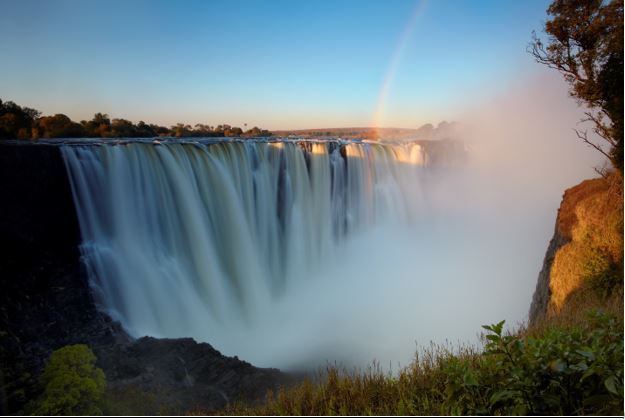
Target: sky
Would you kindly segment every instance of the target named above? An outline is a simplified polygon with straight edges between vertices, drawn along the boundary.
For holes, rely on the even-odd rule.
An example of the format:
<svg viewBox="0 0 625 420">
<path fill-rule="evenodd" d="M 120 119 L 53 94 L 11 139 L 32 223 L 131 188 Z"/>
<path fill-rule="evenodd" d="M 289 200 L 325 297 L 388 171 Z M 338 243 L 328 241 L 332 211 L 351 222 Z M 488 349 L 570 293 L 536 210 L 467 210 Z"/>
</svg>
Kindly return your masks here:
<svg viewBox="0 0 625 420">
<path fill-rule="evenodd" d="M 38 109 L 45 114 L 64 113 L 74 120 L 89 119 L 98 111 L 111 116 L 169 125 L 177 122 L 258 126 L 271 129 L 372 126 L 416 128 L 425 123 L 456 119 L 478 98 L 496 95 L 520 79 L 548 71 L 534 61 L 526 51 L 533 30 L 541 31 L 549 0 L 513 1 L 404 0 L 226 1 L 184 0 L 180 1 L 0 0 L 0 98 Z"/>
</svg>

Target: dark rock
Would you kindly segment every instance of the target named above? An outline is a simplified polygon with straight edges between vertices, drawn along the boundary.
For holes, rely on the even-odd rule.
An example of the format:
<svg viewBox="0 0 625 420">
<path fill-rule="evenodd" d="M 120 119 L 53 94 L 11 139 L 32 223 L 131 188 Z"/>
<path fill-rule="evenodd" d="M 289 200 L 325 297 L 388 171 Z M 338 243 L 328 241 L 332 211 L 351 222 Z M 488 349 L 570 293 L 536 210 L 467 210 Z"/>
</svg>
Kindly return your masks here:
<svg viewBox="0 0 625 420">
<path fill-rule="evenodd" d="M 113 386 L 124 387 L 131 385 L 137 386 L 143 391 L 152 393 L 160 401 L 175 412 L 183 412 L 191 408 L 217 408 L 235 400 L 253 401 L 262 399 L 268 389 L 275 389 L 277 384 L 289 382 L 287 376 L 275 369 L 259 369 L 246 362 L 224 356 L 208 344 L 196 342 L 192 339 L 155 339 L 148 336 L 129 343 L 107 346 L 95 349 L 99 364 L 107 374 L 107 379 Z"/>
</svg>

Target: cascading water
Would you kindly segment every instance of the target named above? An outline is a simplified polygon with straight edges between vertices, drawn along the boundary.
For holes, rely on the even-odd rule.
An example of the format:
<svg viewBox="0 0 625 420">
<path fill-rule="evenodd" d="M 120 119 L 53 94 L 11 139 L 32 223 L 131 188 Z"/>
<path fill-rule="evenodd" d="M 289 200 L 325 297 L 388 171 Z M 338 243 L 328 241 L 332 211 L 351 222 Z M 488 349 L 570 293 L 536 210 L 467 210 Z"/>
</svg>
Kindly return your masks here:
<svg viewBox="0 0 625 420">
<path fill-rule="evenodd" d="M 260 363 L 279 365 L 272 357 L 255 358 L 254 347 L 264 340 L 272 341 L 267 352 L 277 358 L 280 349 L 288 352 L 289 333 L 316 334 L 305 321 L 293 326 L 293 311 L 307 311 L 312 318 L 315 304 L 301 305 L 302 300 L 330 299 L 341 279 L 328 274 L 330 266 L 339 274 L 346 246 L 382 225 L 408 226 L 419 216 L 421 175 L 426 157 L 419 144 L 392 145 L 328 142 L 250 142 L 145 143 L 70 145 L 61 147 L 70 177 L 83 238 L 81 251 L 100 305 L 136 336 L 177 337 L 190 336 L 210 343 L 227 354 L 238 354 Z"/>
</svg>

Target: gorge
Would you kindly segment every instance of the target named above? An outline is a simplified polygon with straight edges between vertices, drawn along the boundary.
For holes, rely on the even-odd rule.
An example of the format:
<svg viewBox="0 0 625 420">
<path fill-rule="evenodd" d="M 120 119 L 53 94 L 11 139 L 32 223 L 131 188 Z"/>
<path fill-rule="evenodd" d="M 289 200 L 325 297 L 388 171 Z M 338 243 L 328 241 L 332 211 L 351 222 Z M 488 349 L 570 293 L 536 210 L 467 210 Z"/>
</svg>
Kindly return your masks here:
<svg viewBox="0 0 625 420">
<path fill-rule="evenodd" d="M 233 355 L 259 366 L 280 368 L 286 371 L 310 369 L 331 361 L 362 367 L 374 360 L 402 364 L 411 360 L 416 346 L 450 338 L 472 341 L 482 320 L 503 316 L 512 321 L 524 318 L 533 286 L 520 280 L 532 276 L 543 251 L 525 240 L 501 248 L 501 238 L 528 235 L 529 211 L 508 211 L 503 219 L 491 195 L 500 182 L 489 173 L 481 175 L 468 163 L 466 147 L 458 142 L 421 142 L 388 145 L 338 141 L 149 141 L 61 141 L 2 144 L 2 192 L 12 198 L 2 221 L 3 249 L 10 264 L 2 266 L 5 294 L 3 298 L 3 360 L 15 370 L 5 375 L 20 378 L 25 395 L 7 395 L 11 413 L 32 395 L 36 375 L 52 350 L 78 341 L 90 344 L 113 387 L 138 386 L 184 408 L 200 403 L 216 408 L 241 395 L 248 399 L 261 398 L 265 390 L 293 379 L 275 370 L 254 368 Z M 510 197 L 509 209 L 526 196 Z M 203 344 L 182 337 L 208 342 L 226 356 Z M 177 340 L 135 339 L 146 335 Z M 510 305 L 520 291 L 528 296 Z"/>
</svg>

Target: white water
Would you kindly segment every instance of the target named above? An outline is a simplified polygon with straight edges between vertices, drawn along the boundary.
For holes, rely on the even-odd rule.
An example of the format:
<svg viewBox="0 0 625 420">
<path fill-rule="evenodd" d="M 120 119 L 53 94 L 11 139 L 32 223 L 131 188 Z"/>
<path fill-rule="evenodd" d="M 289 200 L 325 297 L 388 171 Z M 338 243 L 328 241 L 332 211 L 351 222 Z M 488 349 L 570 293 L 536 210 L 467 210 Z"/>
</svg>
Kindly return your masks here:
<svg viewBox="0 0 625 420">
<path fill-rule="evenodd" d="M 411 267 L 411 254 L 425 254 L 416 240 L 418 222 L 425 213 L 423 190 L 426 156 L 419 145 L 345 144 L 342 155 L 336 143 L 230 142 L 213 144 L 186 143 L 62 146 L 70 176 L 83 238 L 82 253 L 100 304 L 134 336 L 179 337 L 190 336 L 210 343 L 225 354 L 236 354 L 256 364 L 281 367 L 322 362 L 326 359 L 358 363 L 371 361 L 371 352 L 364 352 L 365 360 L 358 360 L 355 338 L 386 341 L 385 323 L 405 314 L 384 313 L 392 300 L 405 307 L 404 298 L 418 304 L 424 281 L 418 281 L 418 267 Z M 410 335 L 400 358 L 395 348 L 389 357 L 405 360 L 415 349 Z"/>
</svg>

